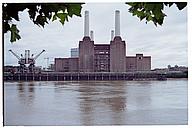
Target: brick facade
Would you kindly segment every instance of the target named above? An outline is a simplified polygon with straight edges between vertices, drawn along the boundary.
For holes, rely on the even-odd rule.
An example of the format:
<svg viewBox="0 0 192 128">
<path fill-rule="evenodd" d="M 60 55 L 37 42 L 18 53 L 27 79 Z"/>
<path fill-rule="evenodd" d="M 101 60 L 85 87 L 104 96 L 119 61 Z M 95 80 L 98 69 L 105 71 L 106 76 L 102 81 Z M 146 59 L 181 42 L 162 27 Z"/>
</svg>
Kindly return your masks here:
<svg viewBox="0 0 192 128">
<path fill-rule="evenodd" d="M 126 46 L 125 41 L 122 41 L 121 37 L 117 36 L 118 37 L 115 37 L 113 41 L 110 42 L 110 44 L 94 44 L 94 42 L 88 37 L 84 37 L 82 41 L 79 41 L 79 57 L 77 58 L 55 58 L 55 71 L 66 72 L 119 72 L 140 71 L 150 71 L 151 69 L 151 56 L 143 56 L 143 54 L 136 54 L 136 56 L 126 56 Z"/>
</svg>

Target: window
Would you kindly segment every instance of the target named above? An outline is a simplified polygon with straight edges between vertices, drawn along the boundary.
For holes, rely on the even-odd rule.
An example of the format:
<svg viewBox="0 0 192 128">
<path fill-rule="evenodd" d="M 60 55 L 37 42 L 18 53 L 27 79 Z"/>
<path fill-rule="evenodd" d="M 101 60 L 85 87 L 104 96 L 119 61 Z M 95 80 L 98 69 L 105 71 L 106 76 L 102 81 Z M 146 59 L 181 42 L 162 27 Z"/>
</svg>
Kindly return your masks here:
<svg viewBox="0 0 192 128">
<path fill-rule="evenodd" d="M 100 51 L 99 54 L 104 54 L 104 52 L 102 51 Z"/>
</svg>

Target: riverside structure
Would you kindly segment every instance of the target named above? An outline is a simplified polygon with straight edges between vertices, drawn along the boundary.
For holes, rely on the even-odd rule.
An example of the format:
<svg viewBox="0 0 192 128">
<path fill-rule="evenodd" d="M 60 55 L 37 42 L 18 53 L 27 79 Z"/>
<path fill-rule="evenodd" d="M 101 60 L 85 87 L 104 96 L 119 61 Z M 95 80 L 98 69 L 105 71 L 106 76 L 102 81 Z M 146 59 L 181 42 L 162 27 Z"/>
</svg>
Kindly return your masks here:
<svg viewBox="0 0 192 128">
<path fill-rule="evenodd" d="M 126 56 L 126 44 L 124 40 L 122 40 L 120 33 L 120 11 L 116 9 L 115 14 L 115 37 L 114 34 L 114 30 L 111 31 L 111 40 L 109 44 L 94 44 L 94 40 L 93 31 L 90 31 L 90 36 L 89 33 L 89 12 L 85 10 L 84 31 L 84 36 L 82 40 L 83 41 L 79 41 L 79 46 L 78 50 L 79 54 L 79 57 L 63 58 L 55 58 L 55 71 L 58 72 L 119 72 L 146 71 L 150 71 L 151 69 L 151 56 L 143 56 L 143 54 L 136 54 L 136 56 Z"/>
</svg>

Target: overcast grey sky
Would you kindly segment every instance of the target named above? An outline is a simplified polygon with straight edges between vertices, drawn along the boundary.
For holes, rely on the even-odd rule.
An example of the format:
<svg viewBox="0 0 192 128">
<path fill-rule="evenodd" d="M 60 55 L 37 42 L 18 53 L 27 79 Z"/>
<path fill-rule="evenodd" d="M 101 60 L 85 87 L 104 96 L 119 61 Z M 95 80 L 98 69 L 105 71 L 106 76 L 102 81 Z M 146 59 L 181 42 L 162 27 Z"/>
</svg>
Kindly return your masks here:
<svg viewBox="0 0 192 128">
<path fill-rule="evenodd" d="M 4 61 L 5 65 L 17 65 L 17 59 L 7 50 L 11 49 L 20 55 L 22 53 L 24 54 L 24 49 L 30 49 L 32 53 L 37 54 L 42 51 L 43 48 L 47 51 L 37 59 L 37 66 L 46 66 L 46 60 L 43 58 L 50 57 L 50 62 L 48 63 L 53 63 L 54 58 L 59 57 L 70 57 L 70 49 L 74 47 L 78 47 L 78 43 L 83 37 L 83 33 L 84 11 L 87 10 L 89 11 L 90 30 L 94 30 L 94 40 L 96 44 L 98 43 L 102 44 L 106 43 L 109 44 L 110 40 L 110 32 L 114 27 L 114 22 L 115 10 L 120 10 L 121 26 L 121 35 L 122 39 L 126 41 L 126 54 L 132 56 L 138 53 L 142 53 L 148 56 L 152 56 L 152 68 L 158 68 L 167 67 L 170 63 L 172 66 L 176 65 L 187 66 L 188 61 L 187 56 L 187 7 L 180 12 L 174 5 L 170 8 L 166 7 L 164 11 L 167 15 L 162 26 L 155 27 L 153 23 L 146 24 L 145 21 L 140 22 L 138 18 L 134 16 L 130 13 L 128 11 L 129 6 L 122 3 L 114 3 L 98 4 L 91 3 L 83 5 L 82 11 L 82 17 L 74 17 L 68 20 L 70 21 L 68 23 L 67 21 L 63 27 L 59 21 L 51 22 L 43 28 L 37 26 L 33 24 L 31 20 L 29 19 L 27 11 L 20 13 L 20 22 L 16 22 L 20 30 L 20 34 L 22 38 L 18 41 L 12 44 L 10 42 L 10 33 L 5 34 L 4 49 Z"/>
</svg>

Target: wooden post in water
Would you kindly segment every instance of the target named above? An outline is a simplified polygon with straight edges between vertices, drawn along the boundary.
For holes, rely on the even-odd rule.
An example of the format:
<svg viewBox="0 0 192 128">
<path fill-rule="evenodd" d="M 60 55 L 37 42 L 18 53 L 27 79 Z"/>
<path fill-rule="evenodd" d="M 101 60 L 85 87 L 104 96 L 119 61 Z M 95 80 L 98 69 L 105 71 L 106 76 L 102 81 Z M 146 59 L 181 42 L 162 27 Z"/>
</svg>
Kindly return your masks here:
<svg viewBox="0 0 192 128">
<path fill-rule="evenodd" d="M 27 82 L 27 73 L 25 73 L 25 79 Z"/>
<path fill-rule="evenodd" d="M 70 79 L 72 82 L 72 74 L 70 72 Z"/>
<path fill-rule="evenodd" d="M 34 80 L 34 72 L 33 74 L 33 82 Z"/>
<path fill-rule="evenodd" d="M 103 81 L 103 74 L 101 72 L 102 79 Z"/>
<path fill-rule="evenodd" d="M 19 80 L 20 82 L 20 74 L 18 74 Z"/>
<path fill-rule="evenodd" d="M 118 74 L 116 73 L 115 72 L 116 76 L 116 80 L 118 80 Z"/>
<path fill-rule="evenodd" d="M 48 80 L 48 72 L 47 74 L 47 82 Z"/>
</svg>

